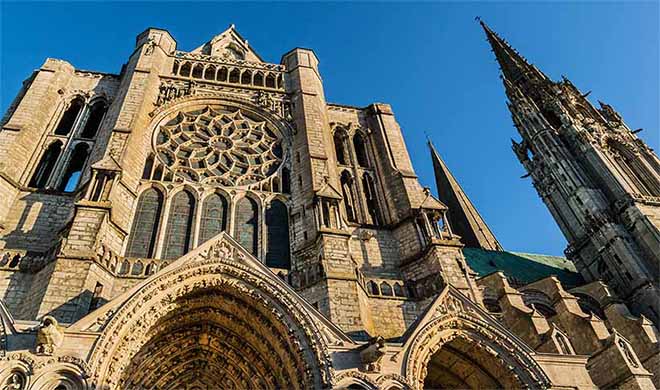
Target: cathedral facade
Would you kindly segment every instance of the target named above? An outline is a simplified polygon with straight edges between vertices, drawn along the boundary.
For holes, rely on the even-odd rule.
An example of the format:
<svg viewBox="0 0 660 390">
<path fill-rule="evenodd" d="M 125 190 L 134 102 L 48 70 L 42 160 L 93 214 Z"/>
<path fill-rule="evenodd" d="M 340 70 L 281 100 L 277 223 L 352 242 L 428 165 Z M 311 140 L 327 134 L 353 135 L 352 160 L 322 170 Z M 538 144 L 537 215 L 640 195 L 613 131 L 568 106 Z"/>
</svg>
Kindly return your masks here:
<svg viewBox="0 0 660 390">
<path fill-rule="evenodd" d="M 326 102 L 318 58 L 312 50 L 296 48 L 283 55 L 279 64 L 265 62 L 233 26 L 192 51 L 178 51 L 175 39 L 165 30 L 150 28 L 137 36 L 135 48 L 118 75 L 77 69 L 64 60 L 49 59 L 27 79 L 0 125 L 0 390 L 166 389 L 399 389 L 653 389 L 659 386 L 658 297 L 660 165 L 657 157 L 607 104 L 596 110 L 569 81 L 553 82 L 482 24 L 502 71 L 513 120 L 524 139 L 513 148 L 569 241 L 568 259 L 510 252 L 504 250 L 431 144 L 439 198 L 420 185 L 391 107 L 381 103 L 358 107 Z"/>
</svg>

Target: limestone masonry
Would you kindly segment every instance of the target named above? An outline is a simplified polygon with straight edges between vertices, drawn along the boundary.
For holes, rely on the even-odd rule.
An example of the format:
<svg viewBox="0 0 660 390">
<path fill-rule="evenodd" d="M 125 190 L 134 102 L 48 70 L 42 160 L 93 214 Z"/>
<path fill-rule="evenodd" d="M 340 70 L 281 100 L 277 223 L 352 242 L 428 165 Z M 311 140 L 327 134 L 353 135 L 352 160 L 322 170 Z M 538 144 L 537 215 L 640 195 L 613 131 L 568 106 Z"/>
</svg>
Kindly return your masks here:
<svg viewBox="0 0 660 390">
<path fill-rule="evenodd" d="M 609 104 L 595 108 L 567 78 L 554 83 L 482 23 L 500 68 L 514 124 L 523 138 L 512 147 L 569 243 L 565 258 L 505 251 L 431 144 L 439 199 L 420 186 L 391 106 L 380 103 L 357 107 L 326 102 L 318 58 L 312 50 L 296 48 L 283 55 L 280 64 L 265 63 L 232 26 L 191 52 L 179 51 L 171 34 L 153 27 L 137 36 L 135 48 L 118 75 L 80 70 L 63 60 L 49 59 L 26 80 L 0 125 L 0 390 L 175 389 L 399 389 L 654 389 L 660 385 L 659 315 L 660 219 L 660 160 Z"/>
</svg>

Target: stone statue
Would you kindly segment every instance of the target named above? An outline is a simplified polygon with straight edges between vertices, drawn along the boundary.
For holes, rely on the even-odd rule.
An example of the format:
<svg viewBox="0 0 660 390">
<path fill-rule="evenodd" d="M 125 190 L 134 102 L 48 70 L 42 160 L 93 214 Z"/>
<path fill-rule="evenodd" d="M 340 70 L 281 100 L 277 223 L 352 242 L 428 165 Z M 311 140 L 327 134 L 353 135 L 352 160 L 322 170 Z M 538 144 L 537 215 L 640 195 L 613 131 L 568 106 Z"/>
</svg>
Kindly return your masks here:
<svg viewBox="0 0 660 390">
<path fill-rule="evenodd" d="M 58 324 L 57 320 L 51 316 L 45 316 L 42 320 L 37 331 L 36 350 L 37 354 L 52 355 L 57 347 L 61 345 L 64 337 L 63 333 Z"/>
<path fill-rule="evenodd" d="M 369 340 L 368 346 L 360 352 L 360 357 L 363 364 L 363 370 L 370 372 L 378 372 L 380 369 L 380 362 L 382 358 L 385 354 L 385 345 L 384 338 L 380 336 L 377 336 Z"/>
</svg>

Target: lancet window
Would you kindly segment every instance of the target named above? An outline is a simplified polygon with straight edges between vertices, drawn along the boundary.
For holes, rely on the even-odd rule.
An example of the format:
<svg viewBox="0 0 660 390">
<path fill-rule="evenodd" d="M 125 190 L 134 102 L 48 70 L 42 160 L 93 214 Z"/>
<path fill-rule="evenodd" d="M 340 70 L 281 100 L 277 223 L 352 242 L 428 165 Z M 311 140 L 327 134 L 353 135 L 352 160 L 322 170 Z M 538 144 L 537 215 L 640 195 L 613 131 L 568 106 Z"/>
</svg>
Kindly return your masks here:
<svg viewBox="0 0 660 390">
<path fill-rule="evenodd" d="M 340 165 L 340 182 L 342 189 L 343 202 L 347 221 L 350 222 L 374 225 L 381 225 L 383 221 L 375 177 L 375 168 L 374 157 L 370 150 L 366 132 L 361 129 L 351 129 L 340 125 L 335 127 L 333 135 L 333 142 L 337 164 Z"/>
<path fill-rule="evenodd" d="M 29 182 L 29 186 L 35 188 L 55 188 L 61 191 L 70 192 L 75 191 L 88 164 L 88 159 L 95 141 L 96 136 L 107 111 L 107 102 L 102 99 L 95 99 L 87 102 L 82 96 L 76 96 L 65 105 L 56 121 L 52 131 L 46 139 L 44 150 Z"/>
<path fill-rule="evenodd" d="M 265 261 L 267 266 L 282 268 L 290 268 L 290 244 L 289 235 L 288 212 L 287 208 L 284 203 L 278 200 L 274 200 L 270 204 L 265 213 L 265 219 L 267 235 L 267 247 Z"/>
<path fill-rule="evenodd" d="M 173 197 L 166 229 L 165 234 L 162 259 L 174 259 L 182 256 L 190 250 L 192 245 L 192 238 L 195 204 L 195 198 L 187 189 L 179 192 Z"/>
<path fill-rule="evenodd" d="M 200 226 L 200 237 L 199 241 L 200 245 L 221 232 L 227 230 L 228 203 L 224 196 L 216 193 L 210 195 L 204 200 Z"/>
<path fill-rule="evenodd" d="M 157 238 L 163 204 L 163 196 L 161 192 L 153 187 L 143 192 L 138 200 L 137 209 L 133 221 L 133 225 L 129 236 L 126 257 L 135 257 L 150 258 L 154 257 Z"/>
<path fill-rule="evenodd" d="M 237 202 L 235 219 L 236 223 L 236 239 L 240 244 L 254 255 L 258 257 L 259 249 L 259 219 L 257 202 L 249 197 L 243 197 Z"/>
</svg>

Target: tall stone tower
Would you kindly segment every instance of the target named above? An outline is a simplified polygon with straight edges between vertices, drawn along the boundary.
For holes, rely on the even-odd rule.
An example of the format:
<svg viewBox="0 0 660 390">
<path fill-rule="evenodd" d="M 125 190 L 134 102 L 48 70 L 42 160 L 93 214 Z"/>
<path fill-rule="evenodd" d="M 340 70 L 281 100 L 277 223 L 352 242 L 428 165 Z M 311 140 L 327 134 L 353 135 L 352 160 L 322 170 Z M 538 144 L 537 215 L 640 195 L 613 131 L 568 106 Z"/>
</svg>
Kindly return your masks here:
<svg viewBox="0 0 660 390">
<path fill-rule="evenodd" d="M 556 83 L 529 63 L 485 24 L 481 22 L 500 67 L 513 121 L 522 138 L 521 142 L 512 141 L 514 152 L 529 174 L 538 193 L 550 211 L 569 243 L 565 252 L 587 281 L 602 280 L 620 297 L 624 299 L 633 312 L 644 314 L 658 324 L 659 319 L 660 213 L 660 162 L 656 154 L 624 122 L 621 116 L 610 105 L 600 102 L 600 108 L 594 107 L 587 99 L 588 93 L 581 93 L 566 77 Z"/>
</svg>

